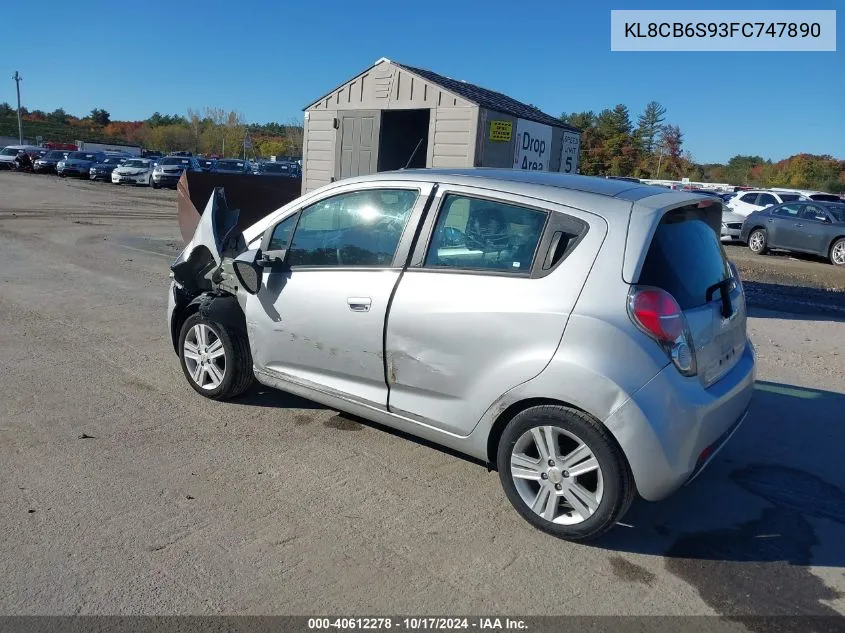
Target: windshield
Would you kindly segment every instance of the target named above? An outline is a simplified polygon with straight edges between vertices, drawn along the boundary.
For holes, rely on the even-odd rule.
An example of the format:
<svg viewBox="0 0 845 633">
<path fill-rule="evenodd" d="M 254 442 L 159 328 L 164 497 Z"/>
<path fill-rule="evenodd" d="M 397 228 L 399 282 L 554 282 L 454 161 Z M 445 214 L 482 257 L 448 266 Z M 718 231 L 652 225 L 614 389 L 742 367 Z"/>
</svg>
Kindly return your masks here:
<svg viewBox="0 0 845 633">
<path fill-rule="evenodd" d="M 55 160 L 60 160 L 66 156 L 67 152 L 59 151 L 53 150 L 55 151 L 50 151 L 45 154 L 43 158 Z"/>
<path fill-rule="evenodd" d="M 67 159 L 74 159 L 91 161 L 96 160 L 96 155 L 91 153 L 79 152 L 73 152 L 68 155 Z"/>
<path fill-rule="evenodd" d="M 286 172 L 290 169 L 288 165 L 286 165 L 275 163 L 269 163 L 261 166 L 262 171 L 279 173 L 282 172 Z"/>
<path fill-rule="evenodd" d="M 661 288 L 673 296 L 683 311 L 707 304 L 706 295 L 708 288 L 730 277 L 731 273 L 719 237 L 711 226 L 706 222 L 704 213 L 694 207 L 686 207 L 671 211 L 665 215 L 658 227 L 646 257 L 638 283 Z"/>
<path fill-rule="evenodd" d="M 104 164 L 117 164 L 127 159 L 120 157 L 107 157 L 101 162 Z"/>
<path fill-rule="evenodd" d="M 187 166 L 190 164 L 190 160 L 186 158 L 170 157 L 159 159 L 158 163 L 161 165 L 172 165 Z"/>
<path fill-rule="evenodd" d="M 134 160 L 129 160 L 123 165 L 127 167 L 145 168 L 149 166 L 149 161 L 144 160 L 140 159 L 132 159 Z"/>
<path fill-rule="evenodd" d="M 15 148 L 11 148 L 7 147 L 0 151 L 0 155 L 11 156 L 15 156 L 22 150 Z"/>
<path fill-rule="evenodd" d="M 237 161 L 217 161 L 217 168 L 220 169 L 243 170 L 245 165 L 243 162 Z"/>
</svg>

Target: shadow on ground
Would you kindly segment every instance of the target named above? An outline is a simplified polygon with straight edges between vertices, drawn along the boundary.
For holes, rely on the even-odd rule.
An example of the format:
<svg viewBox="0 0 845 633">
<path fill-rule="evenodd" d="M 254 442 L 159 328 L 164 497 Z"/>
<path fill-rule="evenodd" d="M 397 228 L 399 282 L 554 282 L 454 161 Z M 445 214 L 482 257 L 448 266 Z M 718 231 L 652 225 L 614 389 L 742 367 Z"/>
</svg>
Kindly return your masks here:
<svg viewBox="0 0 845 633">
<path fill-rule="evenodd" d="M 751 281 L 743 281 L 750 316 L 761 318 L 796 318 L 795 314 L 803 320 L 845 321 L 845 292 L 782 284 Z"/>
<path fill-rule="evenodd" d="M 807 389 L 770 382 L 758 382 L 750 415 L 733 440 L 696 481 L 662 503 L 635 502 L 622 524 L 592 545 L 606 549 L 665 557 L 666 569 L 696 587 L 705 601 L 720 614 L 730 616 L 746 614 L 835 616 L 838 612 L 821 601 L 835 600 L 841 596 L 810 571 L 809 566 L 845 568 L 845 470 L 841 467 L 845 442 L 845 394 Z"/>
</svg>

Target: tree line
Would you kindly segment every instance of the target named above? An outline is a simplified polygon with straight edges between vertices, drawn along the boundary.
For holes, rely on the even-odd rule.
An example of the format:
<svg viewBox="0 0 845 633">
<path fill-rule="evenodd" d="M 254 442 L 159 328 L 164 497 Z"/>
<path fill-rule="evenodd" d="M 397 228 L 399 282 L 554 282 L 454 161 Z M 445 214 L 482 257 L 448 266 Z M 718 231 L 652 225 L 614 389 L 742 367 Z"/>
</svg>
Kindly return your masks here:
<svg viewBox="0 0 845 633">
<path fill-rule="evenodd" d="M 821 190 L 836 193 L 845 191 L 845 162 L 828 155 L 798 154 L 775 163 L 758 156 L 735 155 L 725 164 L 699 164 L 683 146 L 684 136 L 679 126 L 666 122 L 667 109 L 656 101 L 649 102 L 634 123 L 627 107 L 623 103 L 597 113 L 592 111 L 564 114 L 559 118 L 581 130 L 580 170 L 582 174 L 604 176 L 627 176 L 676 180 L 687 177 L 694 181 L 714 182 L 761 187 L 782 187 Z"/>
<path fill-rule="evenodd" d="M 61 107 L 51 112 L 22 108 L 22 120 L 33 124 L 33 130 L 48 130 L 48 134 L 57 134 L 67 138 L 52 138 L 47 140 L 67 141 L 93 134 L 97 139 L 108 138 L 116 142 L 140 145 L 146 148 L 168 152 L 180 150 L 209 155 L 228 156 L 243 156 L 245 138 L 249 139 L 247 155 L 264 156 L 280 155 L 298 157 L 302 154 L 303 125 L 294 119 L 286 123 L 248 124 L 241 113 L 210 107 L 200 109 L 189 109 L 186 116 L 155 113 L 143 121 L 112 121 L 109 111 L 96 107 L 87 116 L 79 117 L 69 114 Z M 0 119 L 15 116 L 16 112 L 8 103 L 0 103 Z"/>
</svg>

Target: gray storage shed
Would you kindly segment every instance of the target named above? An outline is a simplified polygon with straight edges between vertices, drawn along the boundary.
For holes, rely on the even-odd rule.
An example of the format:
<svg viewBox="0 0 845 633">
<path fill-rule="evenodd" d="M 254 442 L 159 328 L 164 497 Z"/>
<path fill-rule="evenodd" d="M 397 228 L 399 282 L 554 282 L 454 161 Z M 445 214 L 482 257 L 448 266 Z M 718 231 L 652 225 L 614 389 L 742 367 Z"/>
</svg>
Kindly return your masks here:
<svg viewBox="0 0 845 633">
<path fill-rule="evenodd" d="M 531 106 L 494 91 L 382 58 L 372 66 L 305 108 L 303 152 L 303 193 L 343 178 L 410 167 L 460 168 L 475 167 L 517 168 L 577 173 L 580 142 L 579 130 Z"/>
</svg>

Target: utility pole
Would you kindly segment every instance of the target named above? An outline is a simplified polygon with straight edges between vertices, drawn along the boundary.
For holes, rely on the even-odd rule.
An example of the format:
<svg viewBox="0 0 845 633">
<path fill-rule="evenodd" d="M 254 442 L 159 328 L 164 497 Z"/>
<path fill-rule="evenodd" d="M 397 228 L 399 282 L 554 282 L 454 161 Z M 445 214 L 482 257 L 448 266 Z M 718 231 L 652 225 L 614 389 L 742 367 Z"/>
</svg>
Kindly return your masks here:
<svg viewBox="0 0 845 633">
<path fill-rule="evenodd" d="M 22 124 L 21 115 L 20 89 L 19 85 L 23 78 L 22 78 L 17 70 L 12 78 L 16 81 L 17 101 L 17 118 L 19 133 L 19 144 L 23 144 Z"/>
</svg>

